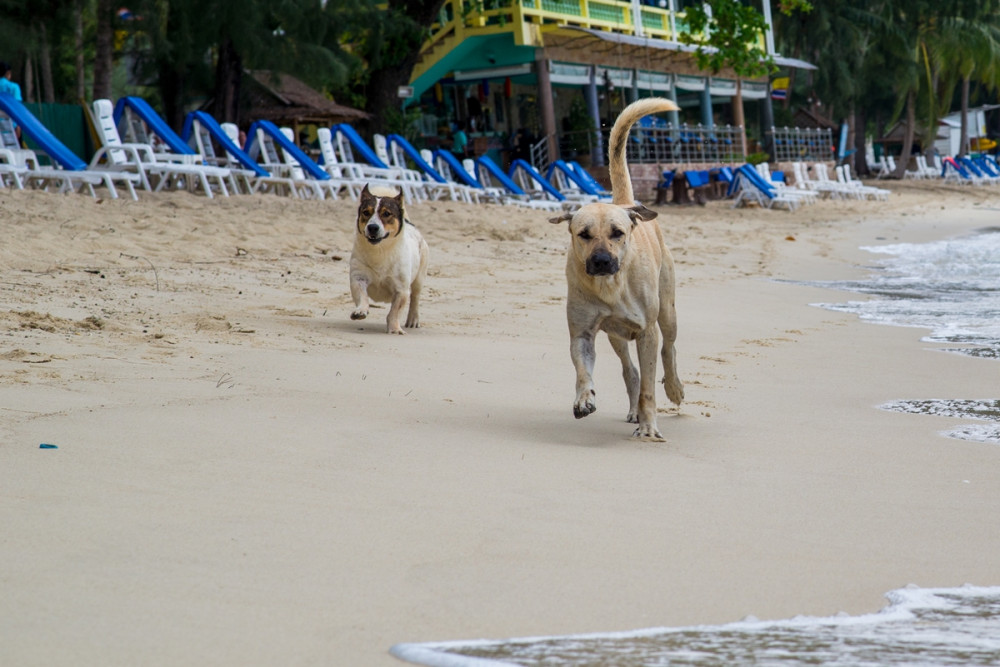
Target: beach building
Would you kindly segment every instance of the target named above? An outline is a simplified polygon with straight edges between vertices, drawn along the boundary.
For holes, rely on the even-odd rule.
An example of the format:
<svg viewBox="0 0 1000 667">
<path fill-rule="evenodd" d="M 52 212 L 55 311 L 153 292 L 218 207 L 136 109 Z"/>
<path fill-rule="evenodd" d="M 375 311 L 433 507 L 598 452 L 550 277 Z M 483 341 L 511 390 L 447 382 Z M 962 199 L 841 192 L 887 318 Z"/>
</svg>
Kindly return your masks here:
<svg viewBox="0 0 1000 667">
<path fill-rule="evenodd" d="M 448 127 L 459 121 L 470 128 L 476 153 L 499 152 L 502 158 L 531 156 L 536 165 L 570 157 L 599 167 L 603 161 L 605 133 L 622 107 L 638 98 L 656 95 L 673 99 L 682 109 L 654 122 L 650 130 L 670 130 L 629 157 L 638 162 L 739 162 L 745 158 L 733 118 L 734 105 L 743 104 L 752 153 L 766 142 L 773 120 L 768 77 L 741 81 L 742 99 L 738 98 L 736 74 L 724 70 L 715 75 L 698 69 L 693 47 L 682 43 L 680 37 L 687 29 L 684 0 L 499 0 L 489 1 L 447 0 L 413 71 L 404 106 L 420 108 L 418 124 L 425 144 L 447 139 Z M 779 66 L 816 69 L 810 64 L 776 54 L 771 30 L 771 0 L 750 0 L 770 25 L 758 40 Z"/>
</svg>

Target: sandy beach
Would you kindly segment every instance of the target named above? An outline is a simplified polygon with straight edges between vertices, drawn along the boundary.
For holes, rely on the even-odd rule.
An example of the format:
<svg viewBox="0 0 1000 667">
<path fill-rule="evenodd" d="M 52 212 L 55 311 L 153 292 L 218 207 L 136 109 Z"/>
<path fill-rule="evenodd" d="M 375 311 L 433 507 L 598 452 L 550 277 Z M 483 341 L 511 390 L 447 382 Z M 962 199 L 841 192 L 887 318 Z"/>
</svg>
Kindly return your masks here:
<svg viewBox="0 0 1000 667">
<path fill-rule="evenodd" d="M 347 275 L 356 206 L 350 202 L 302 202 L 261 195 L 212 201 L 184 193 L 142 194 L 140 202 L 1 190 L 0 309 L 0 662 L 12 665 L 403 665 L 387 651 L 395 643 L 589 632 L 879 610 L 885 592 L 912 583 L 927 587 L 1000 584 L 1000 448 L 939 435 L 960 420 L 885 412 L 875 406 L 898 398 L 997 398 L 1000 364 L 939 351 L 913 329 L 873 325 L 808 304 L 856 299 L 858 295 L 776 281 L 832 280 L 864 275 L 873 258 L 860 246 L 936 240 L 1000 221 L 1000 190 L 899 181 L 889 202 L 822 201 L 793 212 L 730 208 L 728 203 L 656 209 L 678 266 L 678 367 L 688 398 L 678 411 L 658 392 L 663 443 L 633 442 L 619 365 L 603 336 L 598 347 L 596 414 L 575 421 L 565 304 L 566 227 L 548 224 L 547 214 L 509 207 L 438 202 L 409 207 L 432 250 L 419 331 L 387 336 L 384 305 L 363 322 L 352 321 Z"/>
</svg>

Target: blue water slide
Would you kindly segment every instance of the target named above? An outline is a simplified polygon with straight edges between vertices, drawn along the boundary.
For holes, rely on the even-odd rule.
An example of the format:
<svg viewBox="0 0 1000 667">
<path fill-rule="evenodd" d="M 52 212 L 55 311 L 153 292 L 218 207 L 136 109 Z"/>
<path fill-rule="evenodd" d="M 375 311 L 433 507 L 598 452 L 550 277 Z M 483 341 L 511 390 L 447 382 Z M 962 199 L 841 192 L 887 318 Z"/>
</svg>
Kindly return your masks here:
<svg viewBox="0 0 1000 667">
<path fill-rule="evenodd" d="M 330 127 L 333 133 L 340 132 L 347 138 L 351 145 L 353 150 L 357 152 L 367 163 L 376 168 L 385 169 L 389 168 L 375 153 L 372 149 L 356 131 L 349 124 L 341 123 Z"/>
<path fill-rule="evenodd" d="M 517 159 L 512 162 L 507 174 L 513 179 L 514 174 L 520 169 L 526 173 L 537 183 L 540 188 L 559 201 L 565 201 L 565 196 L 560 192 L 549 182 L 529 163 L 522 159 Z"/>
<path fill-rule="evenodd" d="M 435 149 L 433 153 L 435 157 L 443 159 L 450 167 L 453 175 L 462 183 L 471 187 L 480 189 L 484 186 L 465 170 L 462 164 L 456 156 L 448 150 L 444 149 Z"/>
<path fill-rule="evenodd" d="M 19 101 L 10 95 L 0 93 L 0 110 L 10 117 L 34 143 L 54 161 L 67 170 L 80 171 L 87 169 L 87 164 L 67 147 L 49 130 Z"/>
<path fill-rule="evenodd" d="M 387 145 L 390 149 L 393 143 L 397 144 L 403 151 L 405 155 L 409 158 L 417 165 L 418 169 L 435 181 L 441 183 L 446 183 L 447 181 L 441 174 L 422 158 L 419 151 L 405 138 L 397 134 L 391 134 L 387 136 Z"/>
<path fill-rule="evenodd" d="M 187 115 L 181 136 L 186 142 L 190 142 L 195 119 L 222 148 L 244 168 L 254 171 L 257 176 L 266 177 L 270 174 L 234 143 L 214 118 L 206 112 L 200 111 L 193 111 Z"/>
<path fill-rule="evenodd" d="M 143 98 L 132 96 L 127 96 L 119 99 L 115 107 L 113 117 L 116 125 L 120 124 L 121 118 L 127 108 L 145 123 L 150 132 L 154 134 L 170 148 L 174 153 L 192 155 L 196 154 L 184 140 L 173 131 L 159 115 Z"/>
<path fill-rule="evenodd" d="M 583 193 L 601 197 L 608 197 L 607 193 L 601 188 L 595 188 L 592 182 L 585 179 L 572 167 L 562 160 L 556 160 L 550 166 L 546 174 L 546 178 L 550 184 L 552 180 L 553 173 L 557 171 L 563 173 L 568 180 L 576 184 Z"/>
<path fill-rule="evenodd" d="M 485 169 L 494 178 L 509 191 L 514 194 L 523 196 L 527 194 L 491 159 L 488 156 L 484 155 L 475 159 L 476 164 Z"/>
<path fill-rule="evenodd" d="M 312 159 L 282 133 L 280 129 L 272 122 L 267 120 L 258 120 L 251 125 L 248 131 L 248 139 L 245 152 L 251 155 L 254 144 L 257 140 L 257 130 L 260 129 L 285 151 L 294 158 L 309 175 L 318 180 L 330 180 L 330 175 L 316 164 Z"/>
</svg>

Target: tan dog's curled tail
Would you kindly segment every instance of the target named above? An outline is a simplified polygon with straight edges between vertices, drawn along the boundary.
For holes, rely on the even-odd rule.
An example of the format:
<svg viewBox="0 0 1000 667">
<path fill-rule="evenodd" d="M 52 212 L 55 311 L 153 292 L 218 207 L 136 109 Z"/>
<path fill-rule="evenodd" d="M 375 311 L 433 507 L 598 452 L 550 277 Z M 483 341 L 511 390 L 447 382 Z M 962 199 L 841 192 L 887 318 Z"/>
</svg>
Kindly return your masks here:
<svg viewBox="0 0 1000 667">
<path fill-rule="evenodd" d="M 664 98 L 646 98 L 637 101 L 626 107 L 617 118 L 610 135 L 609 158 L 609 172 L 613 197 L 612 203 L 631 207 L 635 203 L 633 190 L 626 159 L 626 150 L 630 129 L 641 117 L 658 112 L 679 110 L 678 106 L 671 100 Z"/>
</svg>

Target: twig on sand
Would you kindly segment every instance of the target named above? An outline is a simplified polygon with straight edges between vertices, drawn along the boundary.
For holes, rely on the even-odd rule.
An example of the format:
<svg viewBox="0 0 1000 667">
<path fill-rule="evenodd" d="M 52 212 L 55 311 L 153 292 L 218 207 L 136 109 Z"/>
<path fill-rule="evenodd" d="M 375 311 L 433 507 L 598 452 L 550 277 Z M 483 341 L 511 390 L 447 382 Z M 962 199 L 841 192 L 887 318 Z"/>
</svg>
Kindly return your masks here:
<svg viewBox="0 0 1000 667">
<path fill-rule="evenodd" d="M 156 268 L 151 261 L 147 258 L 133 255 L 121 252 L 120 257 L 128 258 L 134 260 L 141 260 L 147 262 L 153 271 L 156 285 L 156 291 L 160 291 L 160 286 L 158 277 L 158 273 Z"/>
</svg>

